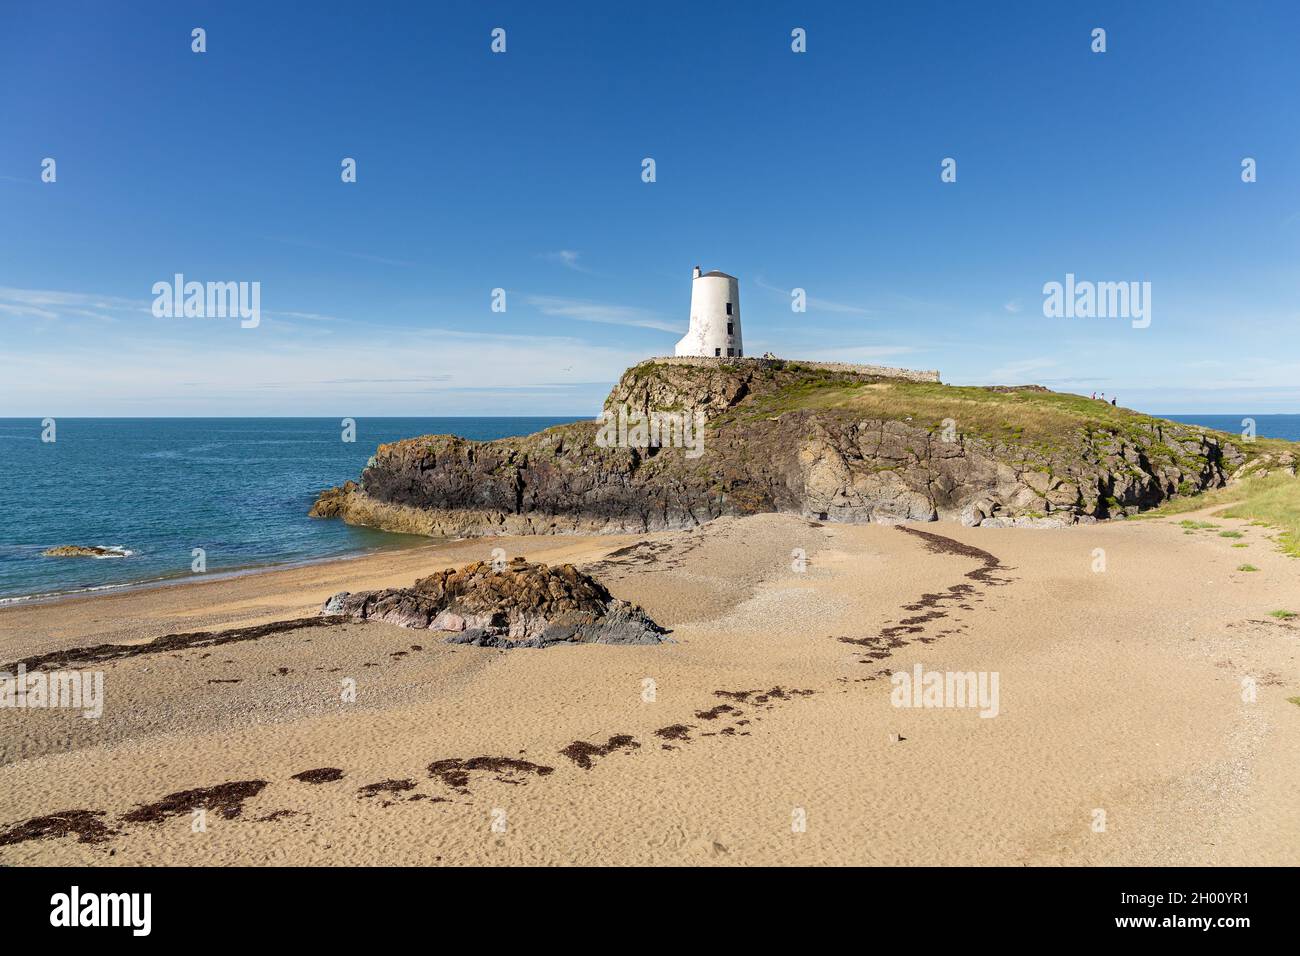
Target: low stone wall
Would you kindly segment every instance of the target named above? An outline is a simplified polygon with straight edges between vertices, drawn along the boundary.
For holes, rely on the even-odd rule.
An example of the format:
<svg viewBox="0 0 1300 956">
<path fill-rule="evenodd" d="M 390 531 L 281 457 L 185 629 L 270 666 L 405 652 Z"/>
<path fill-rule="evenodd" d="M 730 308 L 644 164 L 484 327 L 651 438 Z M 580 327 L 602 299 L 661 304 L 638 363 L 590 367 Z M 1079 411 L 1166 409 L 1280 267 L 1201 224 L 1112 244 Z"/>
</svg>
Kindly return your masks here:
<svg viewBox="0 0 1300 956">
<path fill-rule="evenodd" d="M 938 370 L 918 370 L 863 364 L 775 358 L 677 356 L 652 358 L 638 364 L 643 365 L 649 363 L 709 367 L 726 365 L 759 367 L 777 362 L 802 365 L 832 371 L 902 379 L 917 382 L 940 383 L 940 374 Z"/>
</svg>

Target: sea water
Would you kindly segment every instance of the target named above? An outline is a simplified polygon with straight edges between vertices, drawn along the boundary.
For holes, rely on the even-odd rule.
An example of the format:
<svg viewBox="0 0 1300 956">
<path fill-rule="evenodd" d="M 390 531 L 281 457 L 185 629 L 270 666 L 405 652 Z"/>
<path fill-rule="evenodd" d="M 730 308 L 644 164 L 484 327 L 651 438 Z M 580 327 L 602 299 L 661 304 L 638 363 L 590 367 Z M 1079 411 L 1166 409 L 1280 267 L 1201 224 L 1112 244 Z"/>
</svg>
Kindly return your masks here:
<svg viewBox="0 0 1300 956">
<path fill-rule="evenodd" d="M 195 548 L 204 550 L 207 574 L 307 561 L 421 543 L 429 539 L 348 526 L 343 521 L 310 519 L 307 513 L 320 490 L 358 477 L 378 444 L 426 434 L 454 434 L 477 441 L 524 435 L 573 418 L 361 418 L 355 420 L 355 441 L 344 441 L 344 427 L 338 418 L 57 419 L 53 442 L 42 441 L 43 425 L 38 419 L 0 419 L 0 469 L 7 492 L 0 513 L 0 602 L 12 603 L 19 598 L 91 591 L 191 576 Z M 116 548 L 126 556 L 102 558 L 49 558 L 41 552 L 58 544 Z"/>
</svg>

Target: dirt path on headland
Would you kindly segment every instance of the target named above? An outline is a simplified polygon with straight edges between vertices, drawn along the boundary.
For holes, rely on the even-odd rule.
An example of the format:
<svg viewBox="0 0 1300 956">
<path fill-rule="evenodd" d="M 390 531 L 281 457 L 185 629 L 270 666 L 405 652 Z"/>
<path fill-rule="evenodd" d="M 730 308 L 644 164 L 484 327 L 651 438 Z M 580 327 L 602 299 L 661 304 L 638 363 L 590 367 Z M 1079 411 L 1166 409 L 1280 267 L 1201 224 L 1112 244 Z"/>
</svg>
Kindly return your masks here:
<svg viewBox="0 0 1300 956">
<path fill-rule="evenodd" d="M 484 558 L 493 546 L 545 562 L 575 561 L 673 630 L 674 643 L 653 647 L 590 646 L 501 651 L 442 644 L 433 634 L 371 623 L 277 631 L 219 645 L 104 660 L 104 716 L 93 720 L 62 710 L 0 710 L 0 863 L 973 863 L 1300 863 L 1300 705 L 1300 628 L 1268 612 L 1300 609 L 1300 568 L 1272 549 L 1262 529 L 1216 518 L 1214 529 L 1186 529 L 1171 520 L 1117 523 L 1057 531 L 822 525 L 782 515 L 718 520 L 693 532 L 607 538 L 523 538 L 468 542 L 202 584 L 0 611 L 0 663 L 99 643 L 147 640 L 170 632 L 250 625 L 311 614 L 331 592 L 407 583 L 432 569 Z M 890 676 L 920 670 L 996 675 L 997 698 L 959 707 L 895 707 Z M 341 700 L 345 680 L 355 682 L 356 702 Z"/>
</svg>

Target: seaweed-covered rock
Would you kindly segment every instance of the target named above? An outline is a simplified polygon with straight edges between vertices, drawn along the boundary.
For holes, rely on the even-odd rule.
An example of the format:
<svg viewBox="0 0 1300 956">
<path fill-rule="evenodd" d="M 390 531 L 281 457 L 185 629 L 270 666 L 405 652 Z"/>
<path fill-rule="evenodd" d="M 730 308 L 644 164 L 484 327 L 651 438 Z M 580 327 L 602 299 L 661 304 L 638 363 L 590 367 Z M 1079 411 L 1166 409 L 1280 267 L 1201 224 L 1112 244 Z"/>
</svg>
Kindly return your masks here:
<svg viewBox="0 0 1300 956">
<path fill-rule="evenodd" d="M 447 569 L 419 580 L 411 587 L 336 594 L 325 602 L 322 614 L 342 614 L 355 620 L 380 621 L 405 627 L 448 632 L 448 642 L 493 647 L 539 647 L 560 643 L 653 644 L 663 642 L 666 630 L 650 619 L 640 607 L 613 597 L 599 581 L 567 564 L 554 567 L 517 558 L 503 567 L 479 561 L 460 569 Z"/>
<path fill-rule="evenodd" d="M 47 549 L 41 555 L 45 557 L 80 557 L 103 558 L 120 558 L 129 556 L 131 552 L 125 549 L 117 547 L 87 546 L 79 545 L 62 545 Z"/>
</svg>

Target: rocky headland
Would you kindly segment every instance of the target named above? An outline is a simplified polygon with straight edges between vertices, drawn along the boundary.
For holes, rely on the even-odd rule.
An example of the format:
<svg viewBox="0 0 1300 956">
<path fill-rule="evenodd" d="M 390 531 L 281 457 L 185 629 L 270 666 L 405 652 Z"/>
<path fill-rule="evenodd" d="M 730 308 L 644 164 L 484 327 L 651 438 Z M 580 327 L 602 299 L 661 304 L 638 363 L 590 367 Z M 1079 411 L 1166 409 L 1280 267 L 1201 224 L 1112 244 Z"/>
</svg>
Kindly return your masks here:
<svg viewBox="0 0 1300 956">
<path fill-rule="evenodd" d="M 1261 439 L 1253 442 L 1036 386 L 958 387 L 940 384 L 935 373 L 909 373 L 763 359 L 642 362 L 625 372 L 604 403 L 607 419 L 656 415 L 702 426 L 694 447 L 635 447 L 636 440 L 611 443 L 609 426 L 596 419 L 559 426 L 525 437 L 479 442 L 444 434 L 414 438 L 380 446 L 359 479 L 321 493 L 310 514 L 397 531 L 450 536 L 581 532 L 604 533 L 681 529 L 724 515 L 782 512 L 838 523 L 956 520 L 967 526 L 1058 526 L 1136 514 L 1166 501 L 1224 486 L 1240 475 L 1296 470 L 1295 444 Z"/>
</svg>

